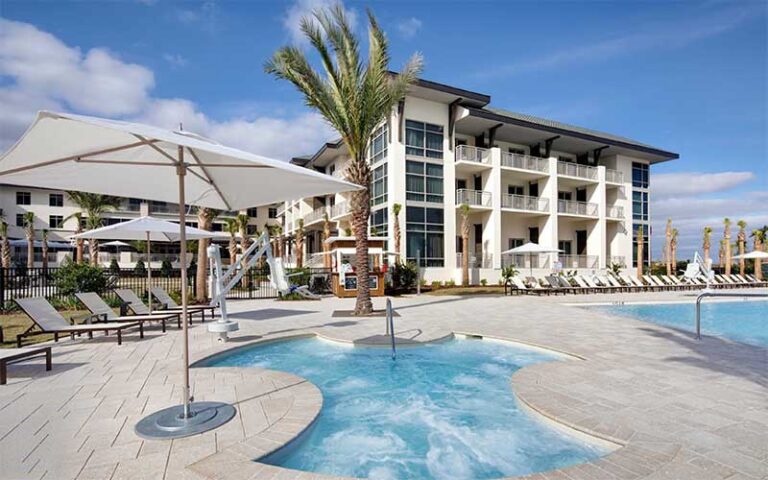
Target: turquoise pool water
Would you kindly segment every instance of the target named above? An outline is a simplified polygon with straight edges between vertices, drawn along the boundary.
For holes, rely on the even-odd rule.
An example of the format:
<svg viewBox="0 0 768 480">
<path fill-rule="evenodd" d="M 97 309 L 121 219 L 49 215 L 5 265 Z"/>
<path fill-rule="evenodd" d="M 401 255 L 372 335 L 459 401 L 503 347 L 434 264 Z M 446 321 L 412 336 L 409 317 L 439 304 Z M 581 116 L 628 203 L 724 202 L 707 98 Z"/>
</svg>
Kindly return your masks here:
<svg viewBox="0 0 768 480">
<path fill-rule="evenodd" d="M 709 302 L 705 299 L 701 308 L 701 324 L 702 334 L 720 336 L 741 342 L 764 347 L 768 347 L 768 301 Z M 600 310 L 615 314 L 633 317 L 642 320 L 695 332 L 695 303 L 651 304 L 593 307 Z"/>
<path fill-rule="evenodd" d="M 548 426 L 521 409 L 511 390 L 510 375 L 523 366 L 555 359 L 547 355 L 494 341 L 456 340 L 432 345 L 399 349 L 396 362 L 391 361 L 389 349 L 347 346 L 315 339 L 302 339 L 258 346 L 210 361 L 207 366 L 256 366 L 290 372 L 308 379 L 321 389 L 325 404 L 315 424 L 295 443 L 261 461 L 300 470 L 376 479 L 487 479 L 544 471 L 590 460 L 606 453 L 604 449 L 582 442 Z"/>
</svg>

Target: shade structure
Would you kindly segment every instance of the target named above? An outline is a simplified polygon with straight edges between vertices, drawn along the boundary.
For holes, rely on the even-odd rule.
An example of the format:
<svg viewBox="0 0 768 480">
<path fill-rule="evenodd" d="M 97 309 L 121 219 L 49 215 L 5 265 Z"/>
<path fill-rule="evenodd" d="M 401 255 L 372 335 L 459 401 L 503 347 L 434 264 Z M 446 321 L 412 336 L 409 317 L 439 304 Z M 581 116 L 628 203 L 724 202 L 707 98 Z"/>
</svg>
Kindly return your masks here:
<svg viewBox="0 0 768 480">
<path fill-rule="evenodd" d="M 751 251 L 753 252 L 749 252 L 742 255 L 736 255 L 731 258 L 735 259 L 768 259 L 768 253 L 760 251 Z"/>
<path fill-rule="evenodd" d="M 236 210 L 303 197 L 337 193 L 363 188 L 326 175 L 276 160 L 224 146 L 214 141 L 183 131 L 172 131 L 144 125 L 100 118 L 42 111 L 18 142 L 0 157 L 0 183 L 79 191 L 170 202 L 179 204 L 179 239 L 182 257 L 186 257 L 186 241 L 185 226 L 187 204 L 225 210 Z M 210 429 L 230 419 L 234 412 L 231 406 L 193 405 L 190 400 L 189 372 L 188 321 L 183 323 L 183 405 L 161 411 L 139 422 L 136 430 L 149 437 L 181 437 L 200 432 L 201 425 Z M 182 318 L 186 319 L 188 310 L 187 288 L 182 288 Z M 186 282 L 186 263 L 181 263 L 181 277 Z"/>
<path fill-rule="evenodd" d="M 51 241 L 47 242 L 47 244 L 49 249 L 71 249 L 74 247 L 67 243 Z M 24 247 L 28 245 L 28 241 L 25 239 L 17 239 L 13 240 L 9 240 L 9 245 L 15 247 Z M 38 240 L 34 240 L 33 243 L 34 247 L 43 247 L 43 242 Z"/>
<path fill-rule="evenodd" d="M 103 247 L 114 247 L 120 249 L 118 248 L 125 247 L 131 247 L 131 245 L 125 242 L 120 241 L 118 240 L 114 240 L 116 241 L 107 242 L 100 245 Z"/>
<path fill-rule="evenodd" d="M 151 278 L 152 272 L 150 261 L 151 247 L 151 241 L 177 242 L 180 237 L 180 224 L 175 223 L 149 216 L 143 216 L 135 219 L 87 231 L 69 237 L 73 239 L 116 239 L 146 241 L 147 264 L 147 287 L 149 308 L 151 314 L 152 308 Z M 187 239 L 213 238 L 218 236 L 214 233 L 187 226 L 184 230 Z M 122 246 L 131 246 L 128 244 L 116 240 L 103 245 Z"/>
<path fill-rule="evenodd" d="M 528 254 L 529 258 L 529 265 L 531 276 L 532 274 L 532 257 L 534 254 L 551 253 L 557 253 L 563 251 L 555 248 L 545 247 L 540 245 L 532 242 L 528 242 L 518 247 L 513 248 L 502 252 L 502 254 Z"/>
</svg>

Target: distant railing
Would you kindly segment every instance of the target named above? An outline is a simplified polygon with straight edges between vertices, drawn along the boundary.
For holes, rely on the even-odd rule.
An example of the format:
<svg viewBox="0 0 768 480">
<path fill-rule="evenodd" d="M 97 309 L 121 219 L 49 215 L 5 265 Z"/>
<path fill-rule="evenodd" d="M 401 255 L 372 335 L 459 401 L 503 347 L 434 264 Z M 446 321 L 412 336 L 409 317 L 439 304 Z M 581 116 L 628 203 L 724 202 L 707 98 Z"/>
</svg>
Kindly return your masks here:
<svg viewBox="0 0 768 480">
<path fill-rule="evenodd" d="M 469 268 L 492 268 L 493 261 L 492 260 L 492 253 L 484 253 L 480 255 L 470 254 L 469 259 Z M 463 257 L 462 253 L 456 253 L 456 268 L 463 268 Z"/>
<path fill-rule="evenodd" d="M 464 145 L 459 145 L 456 149 L 456 161 L 461 161 L 474 162 L 488 164 L 490 161 L 489 151 L 487 149 Z"/>
<path fill-rule="evenodd" d="M 502 267 L 513 266 L 519 269 L 542 268 L 546 269 L 550 268 L 551 254 L 502 254 Z"/>
<path fill-rule="evenodd" d="M 598 265 L 599 256 L 589 255 L 559 255 L 559 259 L 563 269 L 595 269 Z"/>
<path fill-rule="evenodd" d="M 624 211 L 622 206 L 610 206 L 607 211 L 607 217 L 612 218 L 623 219 L 624 217 Z"/>
<path fill-rule="evenodd" d="M 546 173 L 549 168 L 549 161 L 546 159 L 533 156 L 512 153 L 510 152 L 501 152 L 501 165 L 505 167 L 527 170 Z"/>
<path fill-rule="evenodd" d="M 615 170 L 610 169 L 606 169 L 606 182 L 610 183 L 621 184 L 624 182 L 623 177 L 623 172 Z"/>
<path fill-rule="evenodd" d="M 314 210 L 308 214 L 303 217 L 305 226 L 306 225 L 323 219 L 325 215 L 328 210 L 327 207 L 323 206 Z"/>
<path fill-rule="evenodd" d="M 598 176 L 597 172 L 597 168 L 591 166 L 576 164 L 577 163 L 558 161 L 557 169 L 559 175 L 575 177 L 593 180 L 597 180 Z"/>
<path fill-rule="evenodd" d="M 286 210 L 286 205 L 284 202 L 277 207 L 277 215 L 278 217 L 283 216 Z"/>
<path fill-rule="evenodd" d="M 593 203 L 565 200 L 558 200 L 558 213 L 571 214 L 575 215 L 596 216 L 598 213 L 598 204 Z"/>
<path fill-rule="evenodd" d="M 549 199 L 530 196 L 507 194 L 503 194 L 501 200 L 501 207 L 506 208 L 538 212 L 547 212 L 549 208 Z"/>
<path fill-rule="evenodd" d="M 335 218 L 343 216 L 350 212 L 348 202 L 340 202 L 331 207 L 330 212 L 330 217 Z"/>
<path fill-rule="evenodd" d="M 465 204 L 473 206 L 491 207 L 491 193 L 486 191 L 465 189 L 458 189 L 456 192 L 456 204 L 459 205 Z"/>
</svg>

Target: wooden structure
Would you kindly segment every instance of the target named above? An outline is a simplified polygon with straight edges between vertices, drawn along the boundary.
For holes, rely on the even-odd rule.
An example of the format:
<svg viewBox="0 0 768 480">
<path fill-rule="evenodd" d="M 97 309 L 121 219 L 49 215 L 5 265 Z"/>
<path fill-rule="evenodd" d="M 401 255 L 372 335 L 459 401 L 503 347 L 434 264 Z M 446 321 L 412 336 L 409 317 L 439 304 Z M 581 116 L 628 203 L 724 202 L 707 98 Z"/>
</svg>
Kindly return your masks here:
<svg viewBox="0 0 768 480">
<path fill-rule="evenodd" d="M 335 296 L 342 298 L 357 297 L 357 277 L 354 270 L 356 251 L 354 237 L 330 237 L 325 242 L 327 247 L 326 254 L 329 258 L 331 273 L 331 288 Z M 386 254 L 385 249 L 387 237 L 368 237 L 369 251 L 370 280 L 371 284 L 370 291 L 372 297 L 384 296 L 385 278 L 387 266 L 384 260 Z"/>
</svg>

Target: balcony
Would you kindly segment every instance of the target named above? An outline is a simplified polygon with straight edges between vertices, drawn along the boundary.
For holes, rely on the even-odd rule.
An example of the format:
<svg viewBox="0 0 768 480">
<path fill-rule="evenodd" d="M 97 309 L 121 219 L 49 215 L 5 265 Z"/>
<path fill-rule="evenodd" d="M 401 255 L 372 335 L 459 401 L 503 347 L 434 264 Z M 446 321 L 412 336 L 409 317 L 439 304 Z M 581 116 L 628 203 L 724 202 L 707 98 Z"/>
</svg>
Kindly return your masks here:
<svg viewBox="0 0 768 480">
<path fill-rule="evenodd" d="M 284 202 L 277 207 L 277 216 L 279 217 L 284 216 L 286 209 L 286 205 Z"/>
<path fill-rule="evenodd" d="M 456 154 L 455 161 L 457 162 L 461 161 L 485 164 L 490 164 L 490 154 L 488 149 L 465 145 L 460 145 L 456 147 Z"/>
<path fill-rule="evenodd" d="M 596 167 L 567 162 L 558 161 L 557 169 L 558 175 L 594 181 L 598 181 L 598 171 Z"/>
<path fill-rule="evenodd" d="M 598 265 L 598 261 L 599 257 L 594 255 L 559 255 L 559 260 L 564 270 L 579 269 L 596 269 Z"/>
<path fill-rule="evenodd" d="M 501 165 L 505 167 L 547 174 L 549 168 L 549 161 L 546 159 L 537 157 L 506 152 L 501 152 Z"/>
<path fill-rule="evenodd" d="M 491 208 L 491 193 L 489 192 L 478 190 L 460 189 L 456 191 L 456 205 L 459 206 L 466 204 L 470 206 Z"/>
<path fill-rule="evenodd" d="M 607 210 L 606 216 L 611 219 L 624 219 L 624 210 L 622 206 L 610 206 Z"/>
<path fill-rule="evenodd" d="M 492 261 L 492 254 L 490 253 L 479 254 L 470 254 L 469 259 L 469 268 L 493 268 Z M 463 260 L 463 253 L 456 253 L 456 268 L 463 268 L 462 262 Z"/>
<path fill-rule="evenodd" d="M 624 184 L 624 177 L 623 172 L 615 170 L 610 169 L 606 169 L 606 182 L 614 184 Z"/>
<path fill-rule="evenodd" d="M 350 213 L 350 210 L 348 202 L 340 202 L 331 207 L 330 212 L 330 219 L 336 219 L 342 217 Z"/>
<path fill-rule="evenodd" d="M 507 194 L 503 194 L 501 200 L 501 207 L 504 208 L 534 212 L 545 213 L 549 211 L 549 199 L 530 196 Z"/>
<path fill-rule="evenodd" d="M 545 269 L 549 269 L 550 267 L 551 254 L 502 254 L 502 267 L 512 266 L 520 270 L 533 268 L 536 269 L 540 268 Z"/>
<path fill-rule="evenodd" d="M 593 203 L 565 200 L 558 200 L 558 213 L 569 215 L 588 216 L 598 216 L 598 204 Z"/>
<path fill-rule="evenodd" d="M 314 210 L 308 214 L 303 217 L 305 227 L 306 226 L 315 223 L 319 221 L 323 220 L 325 215 L 328 209 L 324 206 Z"/>
</svg>

